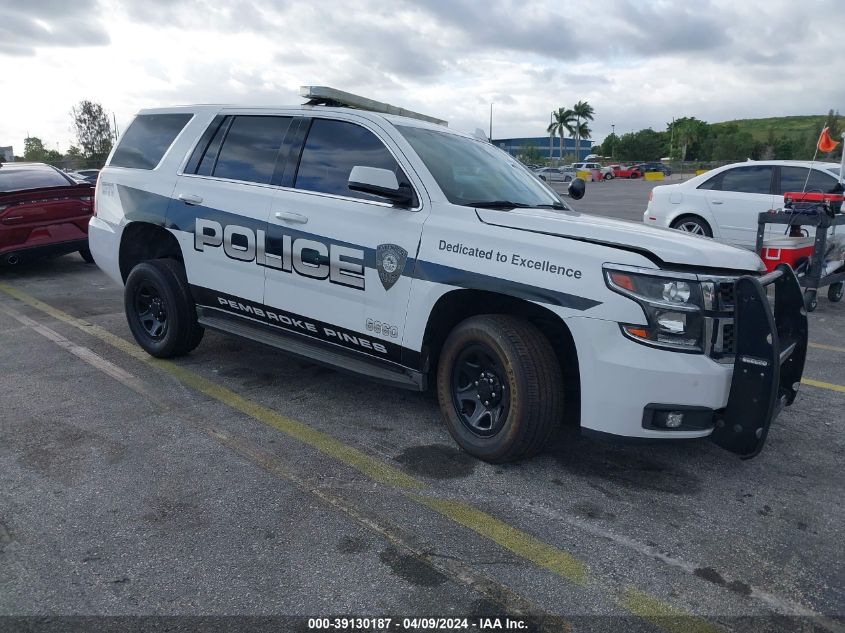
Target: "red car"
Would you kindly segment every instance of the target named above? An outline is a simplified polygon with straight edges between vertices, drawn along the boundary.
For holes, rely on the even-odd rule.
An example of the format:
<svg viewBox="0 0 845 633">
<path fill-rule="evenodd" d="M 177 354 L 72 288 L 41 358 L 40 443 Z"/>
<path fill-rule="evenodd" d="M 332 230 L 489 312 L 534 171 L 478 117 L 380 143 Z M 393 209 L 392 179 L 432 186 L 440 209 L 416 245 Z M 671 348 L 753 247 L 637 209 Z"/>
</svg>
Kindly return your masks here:
<svg viewBox="0 0 845 633">
<path fill-rule="evenodd" d="M 611 165 L 613 172 L 615 177 L 620 178 L 628 178 L 633 179 L 638 178 L 642 176 L 642 172 L 636 167 L 628 167 L 620 165 Z"/>
<path fill-rule="evenodd" d="M 55 168 L 41 163 L 13 163 L 0 163 L 0 263 L 14 265 L 23 261 L 43 257 L 52 257 L 78 251 L 86 262 L 93 262 L 88 246 L 88 223 L 93 213 L 94 185 L 77 181 Z"/>
</svg>

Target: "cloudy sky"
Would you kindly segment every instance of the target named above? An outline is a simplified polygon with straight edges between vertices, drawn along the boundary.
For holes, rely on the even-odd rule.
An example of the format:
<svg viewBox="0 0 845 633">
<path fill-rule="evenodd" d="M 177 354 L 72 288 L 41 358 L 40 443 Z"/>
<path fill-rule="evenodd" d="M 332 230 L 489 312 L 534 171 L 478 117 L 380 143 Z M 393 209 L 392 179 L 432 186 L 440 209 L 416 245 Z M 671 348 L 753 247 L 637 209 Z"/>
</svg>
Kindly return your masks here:
<svg viewBox="0 0 845 633">
<path fill-rule="evenodd" d="M 122 130 L 137 110 L 147 106 L 200 103 L 300 104 L 299 85 L 328 85 L 440 117 L 461 130 L 487 129 L 490 101 L 494 103 L 493 137 L 543 135 L 552 109 L 585 99 L 596 108 L 593 138 L 600 140 L 615 123 L 617 134 L 650 126 L 661 130 L 671 118 L 689 115 L 709 121 L 845 110 L 845 83 L 840 76 L 845 5 L 841 0 L 677 0 L 600 0 L 596 2 L 548 0 L 0 0 L 0 146 L 12 144 L 20 154 L 27 132 L 64 151 L 73 140 L 69 111 L 81 98 L 97 101 L 115 115 Z"/>
</svg>

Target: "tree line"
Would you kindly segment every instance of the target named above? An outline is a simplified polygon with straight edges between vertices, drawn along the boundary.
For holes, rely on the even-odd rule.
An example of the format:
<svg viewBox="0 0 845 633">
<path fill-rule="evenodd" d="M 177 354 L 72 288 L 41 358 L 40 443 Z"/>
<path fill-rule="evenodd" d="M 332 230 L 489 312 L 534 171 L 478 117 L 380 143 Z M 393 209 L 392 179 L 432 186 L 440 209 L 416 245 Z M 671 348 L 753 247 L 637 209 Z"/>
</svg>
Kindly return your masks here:
<svg viewBox="0 0 845 633">
<path fill-rule="evenodd" d="M 838 111 L 830 110 L 826 117 L 820 117 L 809 132 L 777 134 L 771 127 L 765 140 L 755 139 L 751 133 L 734 123 L 710 124 L 692 117 L 685 117 L 669 123 L 664 131 L 656 131 L 650 128 L 620 135 L 611 134 L 599 145 L 593 147 L 593 152 L 620 161 L 655 161 L 665 157 L 675 160 L 706 163 L 713 162 L 780 159 L 787 160 L 809 160 L 813 158 L 822 129 L 828 126 L 831 137 L 836 140 L 840 138 L 844 127 Z M 819 154 L 816 159 L 837 161 L 841 159 L 842 145 L 835 152 L 828 154 Z"/>
<path fill-rule="evenodd" d="M 63 154 L 57 150 L 49 148 L 39 136 L 28 136 L 24 142 L 23 156 L 15 156 L 16 160 L 61 164 L 67 167 L 102 167 L 113 145 L 116 134 L 106 113 L 101 104 L 84 99 L 71 109 L 72 128 L 75 134 L 77 144 L 73 145 Z"/>
</svg>

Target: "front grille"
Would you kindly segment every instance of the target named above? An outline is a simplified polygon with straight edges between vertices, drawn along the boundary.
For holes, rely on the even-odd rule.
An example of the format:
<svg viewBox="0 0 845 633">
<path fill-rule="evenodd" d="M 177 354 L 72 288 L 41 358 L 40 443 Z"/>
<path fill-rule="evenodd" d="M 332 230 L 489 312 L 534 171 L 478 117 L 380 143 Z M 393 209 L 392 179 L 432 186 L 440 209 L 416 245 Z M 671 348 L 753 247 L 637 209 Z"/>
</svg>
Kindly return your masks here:
<svg viewBox="0 0 845 633">
<path fill-rule="evenodd" d="M 734 323 L 727 323 L 722 326 L 722 354 L 727 355 L 733 355 L 735 352 Z"/>
<path fill-rule="evenodd" d="M 719 309 L 722 310 L 733 310 L 735 303 L 735 291 L 734 282 L 720 282 L 718 285 Z"/>
</svg>

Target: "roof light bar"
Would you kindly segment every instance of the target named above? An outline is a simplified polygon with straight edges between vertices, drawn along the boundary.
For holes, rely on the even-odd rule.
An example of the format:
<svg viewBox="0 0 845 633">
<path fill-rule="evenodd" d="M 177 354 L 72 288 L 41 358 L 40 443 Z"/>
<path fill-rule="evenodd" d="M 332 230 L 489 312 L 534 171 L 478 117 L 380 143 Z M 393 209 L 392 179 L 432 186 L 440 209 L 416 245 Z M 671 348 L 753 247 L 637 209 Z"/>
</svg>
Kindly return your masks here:
<svg viewBox="0 0 845 633">
<path fill-rule="evenodd" d="M 449 126 L 447 121 L 374 100 L 347 92 L 324 86 L 300 86 L 300 95 L 309 100 L 305 105 L 317 105 L 347 107 L 417 119 L 444 126 Z"/>
</svg>

